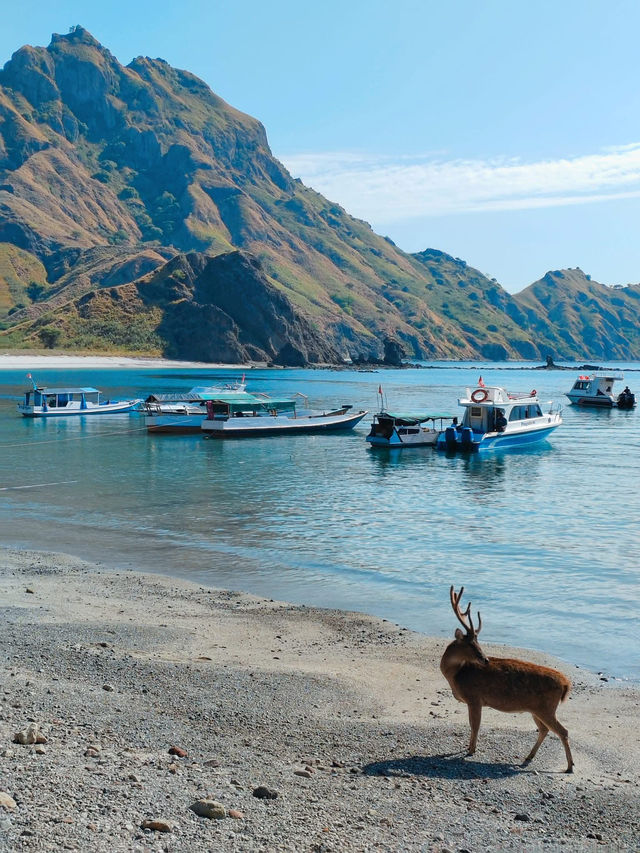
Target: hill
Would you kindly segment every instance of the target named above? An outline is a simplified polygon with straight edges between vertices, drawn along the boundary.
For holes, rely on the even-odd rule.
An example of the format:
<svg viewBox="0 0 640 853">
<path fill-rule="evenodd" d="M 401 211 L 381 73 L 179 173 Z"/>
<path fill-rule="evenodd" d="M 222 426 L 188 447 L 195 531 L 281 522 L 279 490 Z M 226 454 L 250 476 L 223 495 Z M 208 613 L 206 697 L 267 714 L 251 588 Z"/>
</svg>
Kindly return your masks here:
<svg viewBox="0 0 640 853">
<path fill-rule="evenodd" d="M 548 311 L 535 285 L 515 297 L 468 264 L 431 248 L 412 256 L 292 176 L 271 154 L 263 125 L 224 102 L 200 79 L 159 59 L 138 57 L 125 67 L 85 29 L 75 26 L 69 34 L 53 36 L 49 47 L 20 47 L 0 72 L 0 324 L 0 346 L 48 346 L 187 356 L 178 327 L 187 303 L 202 326 L 199 336 L 210 341 L 225 324 L 235 324 L 232 347 L 220 341 L 219 350 L 240 355 L 249 351 L 331 360 L 381 358 L 385 339 L 395 338 L 410 356 L 430 358 L 562 358 L 578 356 L 639 357 L 640 348 L 631 328 L 636 296 L 599 285 L 597 300 L 587 296 L 580 322 L 570 319 L 571 311 Z M 226 292 L 242 288 L 226 272 L 234 263 L 287 321 L 270 347 L 259 337 L 251 302 L 240 311 L 238 300 Z M 164 280 L 173 280 L 177 255 L 192 292 L 163 290 L 135 335 L 120 313 L 134 292 L 146 300 L 153 270 Z M 206 302 L 189 270 L 197 256 L 230 256 L 220 264 L 205 264 L 209 284 Z M 561 306 L 575 299 L 573 279 L 554 274 L 551 301 Z M 606 335 L 612 324 L 588 318 L 589 309 L 625 320 L 609 346 Z M 108 326 L 87 325 L 97 304 Z"/>
</svg>

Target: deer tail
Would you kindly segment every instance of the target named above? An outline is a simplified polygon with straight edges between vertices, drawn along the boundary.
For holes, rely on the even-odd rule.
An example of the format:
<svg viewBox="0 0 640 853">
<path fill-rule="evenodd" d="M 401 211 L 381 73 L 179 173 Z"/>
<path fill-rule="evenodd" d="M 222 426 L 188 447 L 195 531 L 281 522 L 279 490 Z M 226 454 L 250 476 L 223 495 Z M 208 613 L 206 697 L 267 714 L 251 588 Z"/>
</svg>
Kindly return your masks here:
<svg viewBox="0 0 640 853">
<path fill-rule="evenodd" d="M 564 702 L 568 696 L 572 686 L 571 682 L 567 680 L 563 687 L 562 693 L 560 699 L 561 702 Z"/>
</svg>

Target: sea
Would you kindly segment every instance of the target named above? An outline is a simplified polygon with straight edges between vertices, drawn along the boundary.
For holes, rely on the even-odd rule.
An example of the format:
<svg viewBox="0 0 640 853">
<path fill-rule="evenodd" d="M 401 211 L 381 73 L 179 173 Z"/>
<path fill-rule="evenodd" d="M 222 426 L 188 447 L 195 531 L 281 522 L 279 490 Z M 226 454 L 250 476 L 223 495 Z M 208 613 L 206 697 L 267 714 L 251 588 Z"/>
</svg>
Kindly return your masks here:
<svg viewBox="0 0 640 853">
<path fill-rule="evenodd" d="M 348 404 L 371 413 L 351 433 L 208 441 L 199 436 L 148 435 L 140 414 L 46 420 L 21 418 L 15 404 L 30 384 L 23 369 L 0 369 L 0 543 L 8 547 L 70 553 L 110 568 L 154 572 L 294 603 L 366 612 L 429 635 L 450 638 L 458 625 L 449 603 L 449 586 L 465 587 L 465 597 L 482 615 L 482 640 L 541 650 L 615 682 L 640 680 L 640 410 L 590 410 L 569 405 L 565 395 L 581 370 L 542 370 L 530 363 L 425 363 L 399 369 L 247 369 L 247 389 L 279 395 L 304 393 L 313 409 Z M 563 404 L 563 425 L 546 441 L 530 449 L 450 456 L 427 447 L 399 450 L 371 449 L 365 440 L 373 413 L 380 408 L 380 389 L 390 410 L 456 415 L 462 412 L 456 400 L 482 376 L 484 383 L 518 391 L 537 390 L 541 399 Z M 241 369 L 159 367 L 42 368 L 32 373 L 40 386 L 97 386 L 109 399 L 139 397 L 239 379 Z M 640 363 L 606 365 L 624 371 L 624 381 L 640 399 Z"/>
</svg>

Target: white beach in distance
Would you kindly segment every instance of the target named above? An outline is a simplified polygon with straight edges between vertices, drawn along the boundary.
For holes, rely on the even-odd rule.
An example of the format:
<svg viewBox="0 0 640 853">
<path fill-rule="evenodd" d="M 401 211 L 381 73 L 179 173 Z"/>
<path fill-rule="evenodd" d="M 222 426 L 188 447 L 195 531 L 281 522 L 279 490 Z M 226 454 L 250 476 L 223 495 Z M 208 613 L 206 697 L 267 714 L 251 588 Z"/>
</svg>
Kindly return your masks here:
<svg viewBox="0 0 640 853">
<path fill-rule="evenodd" d="M 234 369 L 240 370 L 248 369 L 250 365 L 225 364 L 196 362 L 140 357 L 81 355 L 61 355 L 21 354 L 17 355 L 6 353 L 0 353 L 0 369 L 49 369 L 116 368 L 120 367 L 129 368 L 156 368 L 160 367 L 169 368 L 197 368 Z"/>
</svg>

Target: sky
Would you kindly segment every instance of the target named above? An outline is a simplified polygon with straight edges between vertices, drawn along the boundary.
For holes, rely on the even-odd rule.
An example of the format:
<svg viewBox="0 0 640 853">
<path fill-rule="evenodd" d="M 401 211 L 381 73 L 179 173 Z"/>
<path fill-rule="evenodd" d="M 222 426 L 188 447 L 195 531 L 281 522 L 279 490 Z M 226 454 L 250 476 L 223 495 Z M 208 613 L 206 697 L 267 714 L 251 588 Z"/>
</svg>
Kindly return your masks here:
<svg viewBox="0 0 640 853">
<path fill-rule="evenodd" d="M 104 0 L 100 3 L 74 0 L 1 0 L 0 66 L 23 44 L 47 45 L 53 32 L 64 33 L 78 23 L 87 29 L 125 65 L 138 55 L 160 57 L 203 78 L 220 97 L 264 123 L 272 151 L 294 175 L 411 253 L 435 247 L 467 262 L 515 293 L 554 269 L 580 267 L 594 279 L 610 285 L 640 282 L 640 0 L 325 0 L 181 0 Z"/>
</svg>

